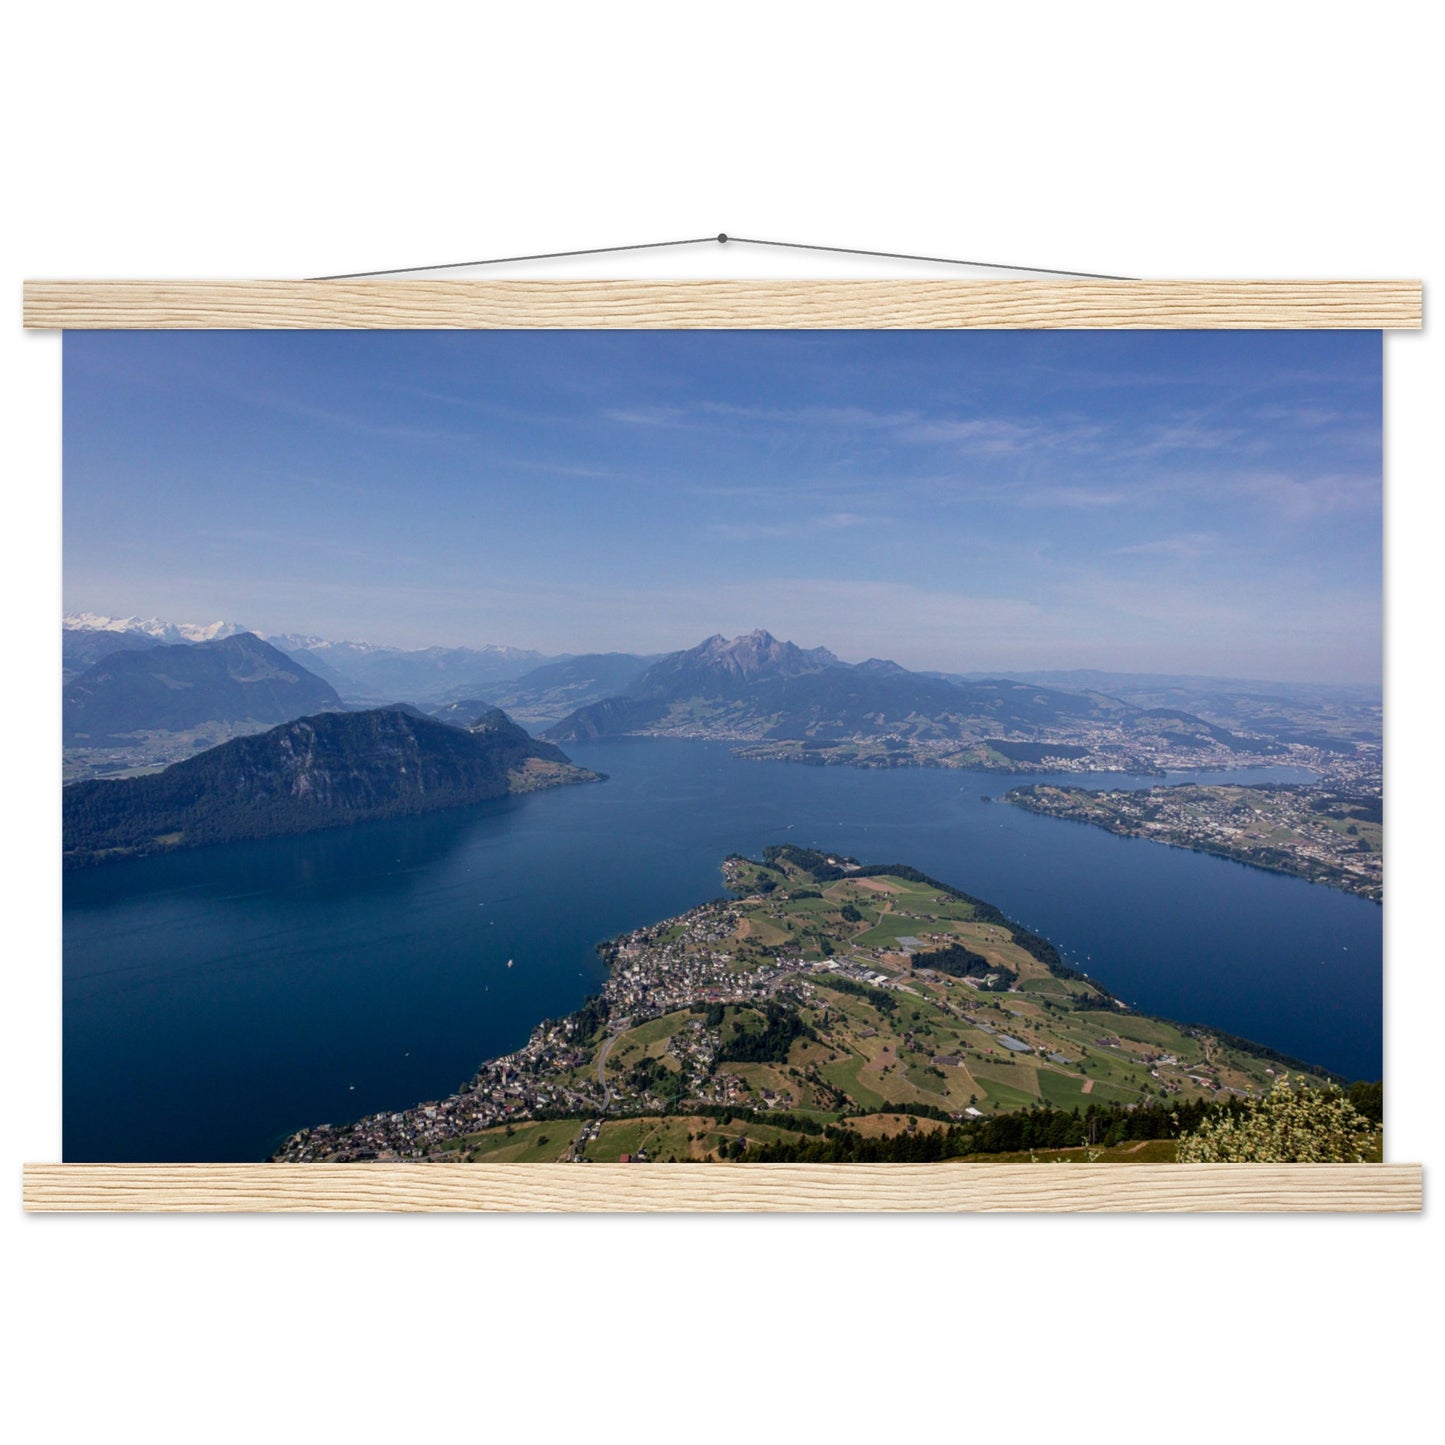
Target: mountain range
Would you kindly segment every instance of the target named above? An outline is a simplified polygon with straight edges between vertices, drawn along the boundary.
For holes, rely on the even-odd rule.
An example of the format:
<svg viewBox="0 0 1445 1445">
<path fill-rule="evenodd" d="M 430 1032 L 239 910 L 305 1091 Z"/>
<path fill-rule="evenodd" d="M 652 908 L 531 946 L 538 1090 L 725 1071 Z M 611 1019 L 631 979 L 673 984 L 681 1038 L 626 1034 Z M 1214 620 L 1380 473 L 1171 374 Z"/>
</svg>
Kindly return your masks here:
<svg viewBox="0 0 1445 1445">
<path fill-rule="evenodd" d="M 92 701 L 82 710 L 77 703 L 100 679 L 94 673 L 67 695 L 66 737 L 109 739 L 142 728 L 164 730 L 197 711 L 176 696 L 173 653 L 248 635 L 287 657 L 299 680 L 324 690 L 277 707 L 289 717 L 336 706 L 371 707 L 406 700 L 432 716 L 465 726 L 493 706 L 560 741 L 638 732 L 725 738 L 784 750 L 795 757 L 880 739 L 895 750 L 988 747 L 983 764 L 1091 757 L 1101 765 L 1116 765 L 1131 747 L 1266 753 L 1291 742 L 1344 752 L 1381 739 L 1378 690 L 1084 671 L 981 674 L 912 671 L 884 658 L 848 664 L 824 647 L 802 648 L 762 630 L 730 639 L 718 634 L 689 649 L 653 656 L 619 652 L 549 657 L 534 650 L 498 645 L 409 649 L 296 634 L 245 635 L 233 623 L 187 624 L 76 613 L 64 619 L 66 678 L 71 688 L 102 662 L 116 674 L 109 691 L 132 689 L 135 676 L 163 674 L 161 690 L 152 688 L 145 722 L 129 703 L 115 716 Z M 210 702 L 207 716 L 254 724 L 285 720 L 272 711 L 259 716 L 247 690 Z M 168 651 L 163 664 L 115 663 L 118 654 Z M 1112 736 L 1112 758 L 1096 748 L 1104 730 Z"/>
<path fill-rule="evenodd" d="M 235 623 L 220 621 L 207 624 L 183 623 L 170 623 L 154 617 L 144 618 L 133 616 L 118 618 L 84 612 L 64 615 L 62 622 L 63 631 L 86 632 L 104 632 L 119 636 L 152 638 L 157 643 L 205 642 L 234 635 L 247 629 Z"/>
<path fill-rule="evenodd" d="M 90 666 L 119 652 L 146 650 L 169 644 L 199 643 L 235 635 L 245 629 L 224 621 L 208 624 L 174 624 L 155 618 L 115 618 L 87 613 L 77 613 L 64 616 L 62 627 L 62 682 L 67 683 Z"/>
<path fill-rule="evenodd" d="M 68 746 L 103 747 L 138 732 L 180 732 L 211 723 L 273 724 L 344 705 L 333 687 L 257 636 L 244 632 L 195 643 L 166 644 L 109 654 L 74 677 L 64 689 L 62 710 L 64 739 Z"/>
<path fill-rule="evenodd" d="M 438 810 L 598 776 L 573 766 L 558 748 L 534 739 L 499 711 L 484 714 L 470 730 L 459 729 L 399 707 L 304 716 L 257 735 L 234 739 L 155 773 L 130 779 L 80 782 L 63 790 L 64 858 L 68 867 L 205 844 L 277 836 Z"/>
<path fill-rule="evenodd" d="M 530 649 L 491 644 L 475 647 L 433 647 L 409 649 L 362 642 L 332 640 L 304 634 L 256 634 L 331 686 L 345 702 L 368 705 L 404 699 L 420 703 L 445 701 L 488 690 L 556 659 Z M 155 618 L 117 618 L 81 611 L 65 615 L 62 626 L 63 681 L 68 683 L 86 668 L 118 652 L 146 650 L 164 645 L 194 644 L 222 640 L 251 630 L 231 622 L 174 623 Z"/>
<path fill-rule="evenodd" d="M 493 688 L 553 659 L 533 650 L 491 644 L 480 647 L 436 647 L 405 649 L 359 642 L 335 641 L 295 634 L 271 635 L 271 643 L 332 685 L 347 702 L 368 703 L 404 699 L 420 704 L 448 701 L 476 694 L 486 695 Z"/>
<path fill-rule="evenodd" d="M 659 655 L 646 656 L 628 653 L 585 654 L 549 662 L 490 689 L 488 697 L 513 716 L 529 723 L 545 725 L 557 722 L 580 707 L 627 690 L 652 664 L 659 662 Z"/>
<path fill-rule="evenodd" d="M 1006 759 L 1026 763 L 1044 756 L 1082 756 L 1106 733 L 1117 740 L 1247 750 L 1270 746 L 1244 739 L 1179 709 L 1144 709 L 1099 691 L 1072 692 L 1008 679 L 958 680 L 913 672 L 883 658 L 848 665 L 824 648 L 803 649 L 761 630 L 730 640 L 718 634 L 648 666 L 621 694 L 581 707 L 543 734 L 560 743 L 635 732 L 815 746 L 889 739 L 899 746 L 991 745 Z M 1054 745 L 1046 754 L 1031 745 L 1040 740 Z"/>
</svg>

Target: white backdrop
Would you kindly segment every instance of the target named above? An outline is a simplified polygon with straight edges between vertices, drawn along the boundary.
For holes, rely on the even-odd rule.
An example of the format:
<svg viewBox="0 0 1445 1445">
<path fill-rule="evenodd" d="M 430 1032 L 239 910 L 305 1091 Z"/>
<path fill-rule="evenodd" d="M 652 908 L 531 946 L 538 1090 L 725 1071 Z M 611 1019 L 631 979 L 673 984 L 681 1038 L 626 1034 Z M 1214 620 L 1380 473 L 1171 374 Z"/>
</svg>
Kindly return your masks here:
<svg viewBox="0 0 1445 1445">
<path fill-rule="evenodd" d="M 1153 277 L 1422 277 L 1441 282 L 1437 56 L 1415 5 L 1380 3 L 1336 26 L 1326 10 L 1217 3 L 1198 19 L 1184 7 L 1033 5 L 1013 18 L 917 4 L 723 7 L 557 5 L 536 11 L 253 3 L 234 11 L 177 5 L 33 7 L 12 29 L 5 105 L 11 204 L 3 237 L 12 319 L 4 333 L 7 641 L 5 896 L 6 1305 L 17 1324 L 7 1402 L 42 1440 L 125 1430 L 160 1440 L 328 1437 L 345 1421 L 359 1439 L 526 1428 L 545 1438 L 662 1427 L 705 1439 L 1004 1429 L 1101 1439 L 1142 1430 L 1176 1439 L 1349 1438 L 1431 1399 L 1424 1309 L 1439 1317 L 1437 1219 L 22 1219 L 18 1164 L 59 1154 L 58 872 L 59 338 L 19 332 L 23 276 L 297 276 L 728 232 Z M 1387 1074 L 1392 1159 L 1438 1158 L 1438 864 L 1442 348 L 1438 337 L 1393 335 L 1387 343 L 1390 772 Z M 513 275 L 934 275 L 923 267 L 717 247 L 510 271 Z"/>
</svg>

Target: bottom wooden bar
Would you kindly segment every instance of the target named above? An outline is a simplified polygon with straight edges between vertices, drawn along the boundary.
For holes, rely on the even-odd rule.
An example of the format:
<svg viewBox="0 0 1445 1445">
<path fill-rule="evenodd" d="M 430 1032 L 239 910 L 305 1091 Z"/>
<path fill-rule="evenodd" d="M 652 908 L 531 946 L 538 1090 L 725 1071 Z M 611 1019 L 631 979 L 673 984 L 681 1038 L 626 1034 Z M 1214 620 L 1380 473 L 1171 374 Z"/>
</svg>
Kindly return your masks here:
<svg viewBox="0 0 1445 1445">
<path fill-rule="evenodd" d="M 193 1164 L 175 1165 L 31 1164 L 24 1169 L 24 1208 L 30 1212 L 628 1212 L 1405 1212 L 1422 1209 L 1422 1168 L 1416 1164 L 1259 1165 L 995 1164 L 566 1165 L 484 1164 Z"/>
</svg>

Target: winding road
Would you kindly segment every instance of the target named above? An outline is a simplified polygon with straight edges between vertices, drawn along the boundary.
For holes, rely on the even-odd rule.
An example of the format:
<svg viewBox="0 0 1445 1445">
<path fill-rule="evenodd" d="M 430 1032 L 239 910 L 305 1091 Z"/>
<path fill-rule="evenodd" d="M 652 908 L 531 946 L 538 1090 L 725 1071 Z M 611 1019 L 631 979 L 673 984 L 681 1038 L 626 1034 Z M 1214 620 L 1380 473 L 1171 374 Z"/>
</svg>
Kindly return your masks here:
<svg viewBox="0 0 1445 1445">
<path fill-rule="evenodd" d="M 619 1020 L 600 1050 L 597 1063 L 597 1080 L 603 1092 L 602 1112 L 606 1112 L 610 1108 L 611 1092 L 605 1076 L 605 1063 L 612 1049 L 620 1036 L 631 1025 L 631 1018 Z"/>
</svg>

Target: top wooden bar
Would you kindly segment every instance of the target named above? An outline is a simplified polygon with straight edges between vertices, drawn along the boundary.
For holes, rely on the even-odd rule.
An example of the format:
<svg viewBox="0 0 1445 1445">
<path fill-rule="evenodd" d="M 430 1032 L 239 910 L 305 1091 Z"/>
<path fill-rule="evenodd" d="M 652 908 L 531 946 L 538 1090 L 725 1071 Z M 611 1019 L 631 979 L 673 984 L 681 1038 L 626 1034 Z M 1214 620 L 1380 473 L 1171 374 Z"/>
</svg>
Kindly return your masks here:
<svg viewBox="0 0 1445 1445">
<path fill-rule="evenodd" d="M 341 281 L 110 281 L 44 280 L 24 283 L 24 326 L 33 329 L 1049 329 L 1417 329 L 1422 326 L 1422 287 L 1419 281 L 1189 281 L 986 280 L 594 281 L 369 279 Z"/>
</svg>

